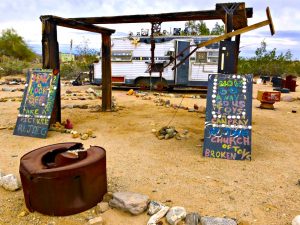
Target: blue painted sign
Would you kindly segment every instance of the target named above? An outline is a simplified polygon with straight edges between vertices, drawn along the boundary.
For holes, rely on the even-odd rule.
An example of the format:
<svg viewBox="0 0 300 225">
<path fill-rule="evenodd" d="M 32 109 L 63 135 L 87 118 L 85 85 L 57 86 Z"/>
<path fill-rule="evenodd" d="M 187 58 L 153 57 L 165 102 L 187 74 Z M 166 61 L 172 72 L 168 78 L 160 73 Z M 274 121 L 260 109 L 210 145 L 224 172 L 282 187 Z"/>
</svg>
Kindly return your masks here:
<svg viewBox="0 0 300 225">
<path fill-rule="evenodd" d="M 205 129 L 203 152 L 203 156 L 208 157 L 235 160 L 251 160 L 251 141 L 252 119 L 252 75 L 240 75 L 218 74 L 210 74 L 208 81 L 208 86 L 207 103 Z"/>
<path fill-rule="evenodd" d="M 46 138 L 48 131 L 50 121 L 56 94 L 57 87 L 59 78 L 59 74 L 54 74 L 53 70 L 47 69 L 37 69 L 27 74 L 27 80 L 25 86 L 23 98 L 17 119 L 16 126 L 14 130 L 14 135 L 27 136 L 43 138 Z"/>
</svg>

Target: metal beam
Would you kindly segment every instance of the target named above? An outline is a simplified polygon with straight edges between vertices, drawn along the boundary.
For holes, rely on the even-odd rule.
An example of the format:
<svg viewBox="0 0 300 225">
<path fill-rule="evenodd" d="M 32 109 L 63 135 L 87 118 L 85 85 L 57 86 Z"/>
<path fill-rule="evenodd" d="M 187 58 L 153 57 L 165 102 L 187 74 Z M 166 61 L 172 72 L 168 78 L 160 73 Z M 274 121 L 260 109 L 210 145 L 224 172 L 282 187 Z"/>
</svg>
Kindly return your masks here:
<svg viewBox="0 0 300 225">
<path fill-rule="evenodd" d="M 102 27 L 91 24 L 86 22 L 78 21 L 72 19 L 68 19 L 55 16 L 51 15 L 45 15 L 40 17 L 41 22 L 48 21 L 57 25 L 70 28 L 92 32 L 104 34 L 111 34 L 115 32 L 115 30 Z"/>
<path fill-rule="evenodd" d="M 161 22 L 177 21 L 200 20 L 209 20 L 224 19 L 224 11 L 220 10 L 208 10 L 204 11 L 193 11 L 183 12 L 169 13 L 155 14 L 133 15 L 114 16 L 110 17 L 96 17 L 74 18 L 69 19 L 87 23 L 92 24 L 106 24 L 129 23 L 143 23 L 148 22 L 152 23 Z M 245 8 L 246 12 L 247 18 L 251 18 L 253 13 L 252 8 Z"/>
</svg>

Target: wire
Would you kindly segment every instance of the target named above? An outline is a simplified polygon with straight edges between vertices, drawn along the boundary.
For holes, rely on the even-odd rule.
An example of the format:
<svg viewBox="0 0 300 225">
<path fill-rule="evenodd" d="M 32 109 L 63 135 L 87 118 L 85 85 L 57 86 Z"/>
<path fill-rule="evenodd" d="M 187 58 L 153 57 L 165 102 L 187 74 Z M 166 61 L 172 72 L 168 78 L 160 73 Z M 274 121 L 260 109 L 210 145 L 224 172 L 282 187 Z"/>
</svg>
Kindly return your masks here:
<svg viewBox="0 0 300 225">
<path fill-rule="evenodd" d="M 183 96 L 180 103 L 177 108 L 173 116 L 167 125 L 167 127 L 168 127 L 175 117 L 177 113 L 177 112 L 179 109 L 183 101 L 184 97 L 184 94 Z"/>
</svg>

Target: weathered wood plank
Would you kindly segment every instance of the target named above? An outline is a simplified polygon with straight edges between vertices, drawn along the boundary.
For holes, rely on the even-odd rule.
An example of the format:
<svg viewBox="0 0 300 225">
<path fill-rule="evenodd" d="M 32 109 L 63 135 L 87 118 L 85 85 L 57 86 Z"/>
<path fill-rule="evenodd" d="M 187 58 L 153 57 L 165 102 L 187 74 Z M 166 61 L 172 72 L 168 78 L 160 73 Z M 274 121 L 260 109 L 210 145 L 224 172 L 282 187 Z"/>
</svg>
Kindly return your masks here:
<svg viewBox="0 0 300 225">
<path fill-rule="evenodd" d="M 49 21 L 44 20 L 43 22 L 42 20 L 42 42 L 43 68 L 46 69 L 55 69 L 59 70 L 60 67 L 59 62 L 59 46 L 57 40 L 57 28 L 55 24 Z M 61 98 L 60 78 L 59 78 L 56 92 L 56 96 L 52 112 L 50 123 L 61 122 L 61 101 L 60 96 Z"/>
<path fill-rule="evenodd" d="M 57 25 L 70 28 L 81 30 L 90 31 L 88 32 L 105 33 L 110 34 L 115 32 L 115 30 L 102 27 L 87 23 L 86 22 L 78 21 L 70 19 L 63 18 L 51 15 L 45 15 L 40 17 L 41 21 L 48 21 Z"/>
<path fill-rule="evenodd" d="M 149 22 L 153 23 L 158 22 L 181 21 L 196 20 L 209 20 L 224 19 L 224 12 L 219 10 L 208 10 L 204 11 L 197 11 L 181 12 L 169 13 L 155 14 L 133 15 L 114 16 L 110 17 L 97 17 L 75 18 L 70 18 L 70 19 L 84 22 L 92 24 L 105 24 L 128 23 L 142 23 Z M 246 8 L 247 18 L 251 18 L 253 13 L 252 8 Z"/>
<path fill-rule="evenodd" d="M 111 111 L 112 109 L 112 89 L 111 70 L 111 39 L 110 35 L 106 34 L 102 34 L 102 111 Z"/>
</svg>

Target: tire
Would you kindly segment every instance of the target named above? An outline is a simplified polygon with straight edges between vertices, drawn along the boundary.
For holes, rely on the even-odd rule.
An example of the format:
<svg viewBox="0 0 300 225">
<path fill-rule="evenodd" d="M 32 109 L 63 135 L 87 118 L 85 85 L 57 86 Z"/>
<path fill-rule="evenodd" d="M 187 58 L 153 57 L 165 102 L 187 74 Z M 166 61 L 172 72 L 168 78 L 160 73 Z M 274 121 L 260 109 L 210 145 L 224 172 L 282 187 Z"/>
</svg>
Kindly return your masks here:
<svg viewBox="0 0 300 225">
<path fill-rule="evenodd" d="M 136 80 L 135 85 L 141 90 L 148 90 L 150 87 L 150 82 L 148 78 L 140 78 Z"/>
<path fill-rule="evenodd" d="M 158 79 L 160 80 L 155 81 L 153 88 L 154 86 L 154 90 L 158 91 L 162 91 L 167 89 L 168 88 L 168 84 L 167 84 L 166 80 L 162 79 L 163 80 Z"/>
</svg>

